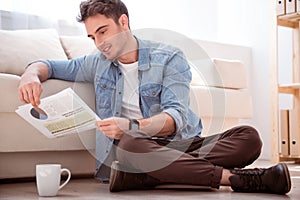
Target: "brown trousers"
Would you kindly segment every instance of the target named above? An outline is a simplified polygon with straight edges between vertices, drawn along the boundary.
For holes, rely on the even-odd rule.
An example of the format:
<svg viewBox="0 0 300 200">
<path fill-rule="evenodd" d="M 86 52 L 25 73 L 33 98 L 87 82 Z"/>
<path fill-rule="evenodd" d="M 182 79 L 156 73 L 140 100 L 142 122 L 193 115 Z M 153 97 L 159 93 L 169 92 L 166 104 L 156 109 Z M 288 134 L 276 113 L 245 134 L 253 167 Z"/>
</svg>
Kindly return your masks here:
<svg viewBox="0 0 300 200">
<path fill-rule="evenodd" d="M 206 137 L 197 137 L 190 139 L 172 142 L 160 139 L 152 139 L 144 137 L 134 137 L 131 135 L 124 135 L 117 145 L 116 152 L 116 157 L 118 161 L 124 165 L 129 167 L 130 170 L 135 169 L 130 172 L 144 172 L 158 179 L 163 183 L 189 184 L 219 188 L 223 169 L 242 168 L 254 162 L 260 154 L 262 145 L 258 132 L 253 128 L 249 126 L 240 126 L 228 130 L 222 133 Z"/>
</svg>

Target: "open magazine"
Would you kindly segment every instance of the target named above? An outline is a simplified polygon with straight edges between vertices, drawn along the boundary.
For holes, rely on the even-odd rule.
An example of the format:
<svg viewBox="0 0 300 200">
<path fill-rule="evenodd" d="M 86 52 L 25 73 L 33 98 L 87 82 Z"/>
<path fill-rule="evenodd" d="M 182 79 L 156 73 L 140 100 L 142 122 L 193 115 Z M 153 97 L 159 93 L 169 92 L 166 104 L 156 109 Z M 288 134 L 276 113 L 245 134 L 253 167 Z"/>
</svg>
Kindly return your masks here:
<svg viewBox="0 0 300 200">
<path fill-rule="evenodd" d="M 88 130 L 96 128 L 96 121 L 99 121 L 100 119 L 89 107 L 70 87 L 58 93 L 48 97 L 41 99 L 41 103 L 38 107 L 34 107 L 30 104 L 22 105 L 16 111 L 17 115 L 18 114 L 43 134 L 49 138 L 54 138 L 71 134 L 78 133 Z"/>
</svg>

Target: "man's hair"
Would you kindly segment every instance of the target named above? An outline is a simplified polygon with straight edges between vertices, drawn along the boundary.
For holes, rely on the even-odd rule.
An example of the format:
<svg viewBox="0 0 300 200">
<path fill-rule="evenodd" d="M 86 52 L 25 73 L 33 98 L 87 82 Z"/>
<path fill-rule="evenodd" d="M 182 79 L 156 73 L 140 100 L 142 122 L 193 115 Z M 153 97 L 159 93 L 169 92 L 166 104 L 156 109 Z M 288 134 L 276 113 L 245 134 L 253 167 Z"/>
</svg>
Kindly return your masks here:
<svg viewBox="0 0 300 200">
<path fill-rule="evenodd" d="M 80 7 L 80 13 L 77 18 L 78 23 L 79 22 L 83 22 L 89 17 L 99 14 L 106 16 L 107 18 L 111 18 L 116 22 L 114 23 L 119 24 L 118 20 L 122 14 L 125 14 L 128 18 L 129 20 L 129 16 L 127 8 L 124 3 L 120 0 L 88 0 L 86 1 L 81 2 Z"/>
</svg>

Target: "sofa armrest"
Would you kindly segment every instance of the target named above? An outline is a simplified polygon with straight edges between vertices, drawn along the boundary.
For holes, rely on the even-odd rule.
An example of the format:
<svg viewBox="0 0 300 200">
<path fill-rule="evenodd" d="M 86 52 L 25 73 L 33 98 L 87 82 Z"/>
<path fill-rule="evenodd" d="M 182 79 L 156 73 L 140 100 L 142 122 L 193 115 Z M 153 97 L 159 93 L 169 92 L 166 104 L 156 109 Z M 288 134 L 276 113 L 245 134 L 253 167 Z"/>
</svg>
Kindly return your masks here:
<svg viewBox="0 0 300 200">
<path fill-rule="evenodd" d="M 0 108 L 0 112 L 14 112 L 18 107 L 18 106 L 22 104 L 23 103 L 19 100 L 18 93 L 18 87 L 20 79 L 20 76 L 2 73 L 0 73 L 0 91 L 1 101 Z"/>
<path fill-rule="evenodd" d="M 23 104 L 20 100 L 18 94 L 18 86 L 21 78 L 17 75 L 8 74 L 4 73 L 0 73 L 0 93 L 1 99 L 0 108 L 0 112 L 14 112 L 19 106 Z M 50 79 L 42 83 L 43 88 L 44 90 L 41 96 L 41 98 L 54 94 L 64 89 L 69 87 L 73 88 L 78 95 L 94 110 L 95 105 L 94 98 L 94 93 L 93 85 L 88 83 L 77 83 L 75 84 L 72 82 L 60 80 Z"/>
</svg>

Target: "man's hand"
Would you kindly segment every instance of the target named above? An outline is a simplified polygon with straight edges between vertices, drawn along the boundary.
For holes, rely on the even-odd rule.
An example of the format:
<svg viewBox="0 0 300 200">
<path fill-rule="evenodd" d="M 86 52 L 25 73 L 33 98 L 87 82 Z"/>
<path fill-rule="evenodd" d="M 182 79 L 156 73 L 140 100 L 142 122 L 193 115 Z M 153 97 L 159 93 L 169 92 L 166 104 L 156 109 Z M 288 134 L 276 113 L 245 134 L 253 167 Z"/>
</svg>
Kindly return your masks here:
<svg viewBox="0 0 300 200">
<path fill-rule="evenodd" d="M 30 74 L 24 74 L 21 79 L 18 89 L 19 95 L 20 100 L 25 103 L 30 103 L 35 107 L 37 107 L 40 103 L 40 97 L 43 90 L 42 87 L 42 85 L 38 77 L 34 75 Z"/>
<path fill-rule="evenodd" d="M 19 96 L 20 100 L 25 103 L 30 103 L 35 107 L 37 107 L 40 103 L 40 98 L 42 91 L 43 91 L 41 82 L 47 80 L 48 76 L 48 69 L 47 65 L 41 62 L 36 62 L 27 67 L 26 71 L 24 73 L 21 77 L 21 80 L 18 88 Z"/>
<path fill-rule="evenodd" d="M 129 130 L 129 119 L 123 118 L 114 117 L 106 119 L 97 122 L 97 126 L 100 131 L 105 135 L 108 137 L 119 140 L 120 139 L 122 138 L 123 134 Z"/>
<path fill-rule="evenodd" d="M 176 131 L 176 127 L 175 122 L 171 116 L 169 114 L 165 113 L 161 113 L 159 114 L 154 116 L 150 118 L 138 119 L 140 127 L 138 132 L 130 132 L 129 129 L 129 123 L 130 123 L 129 119 L 123 118 L 114 117 L 102 120 L 97 122 L 97 126 L 100 131 L 102 131 L 102 133 L 108 137 L 115 139 L 121 139 L 124 133 L 135 134 L 132 136 L 142 136 L 140 135 L 147 136 L 165 136 L 172 135 Z M 138 133 L 137 135 L 134 133 Z"/>
</svg>

